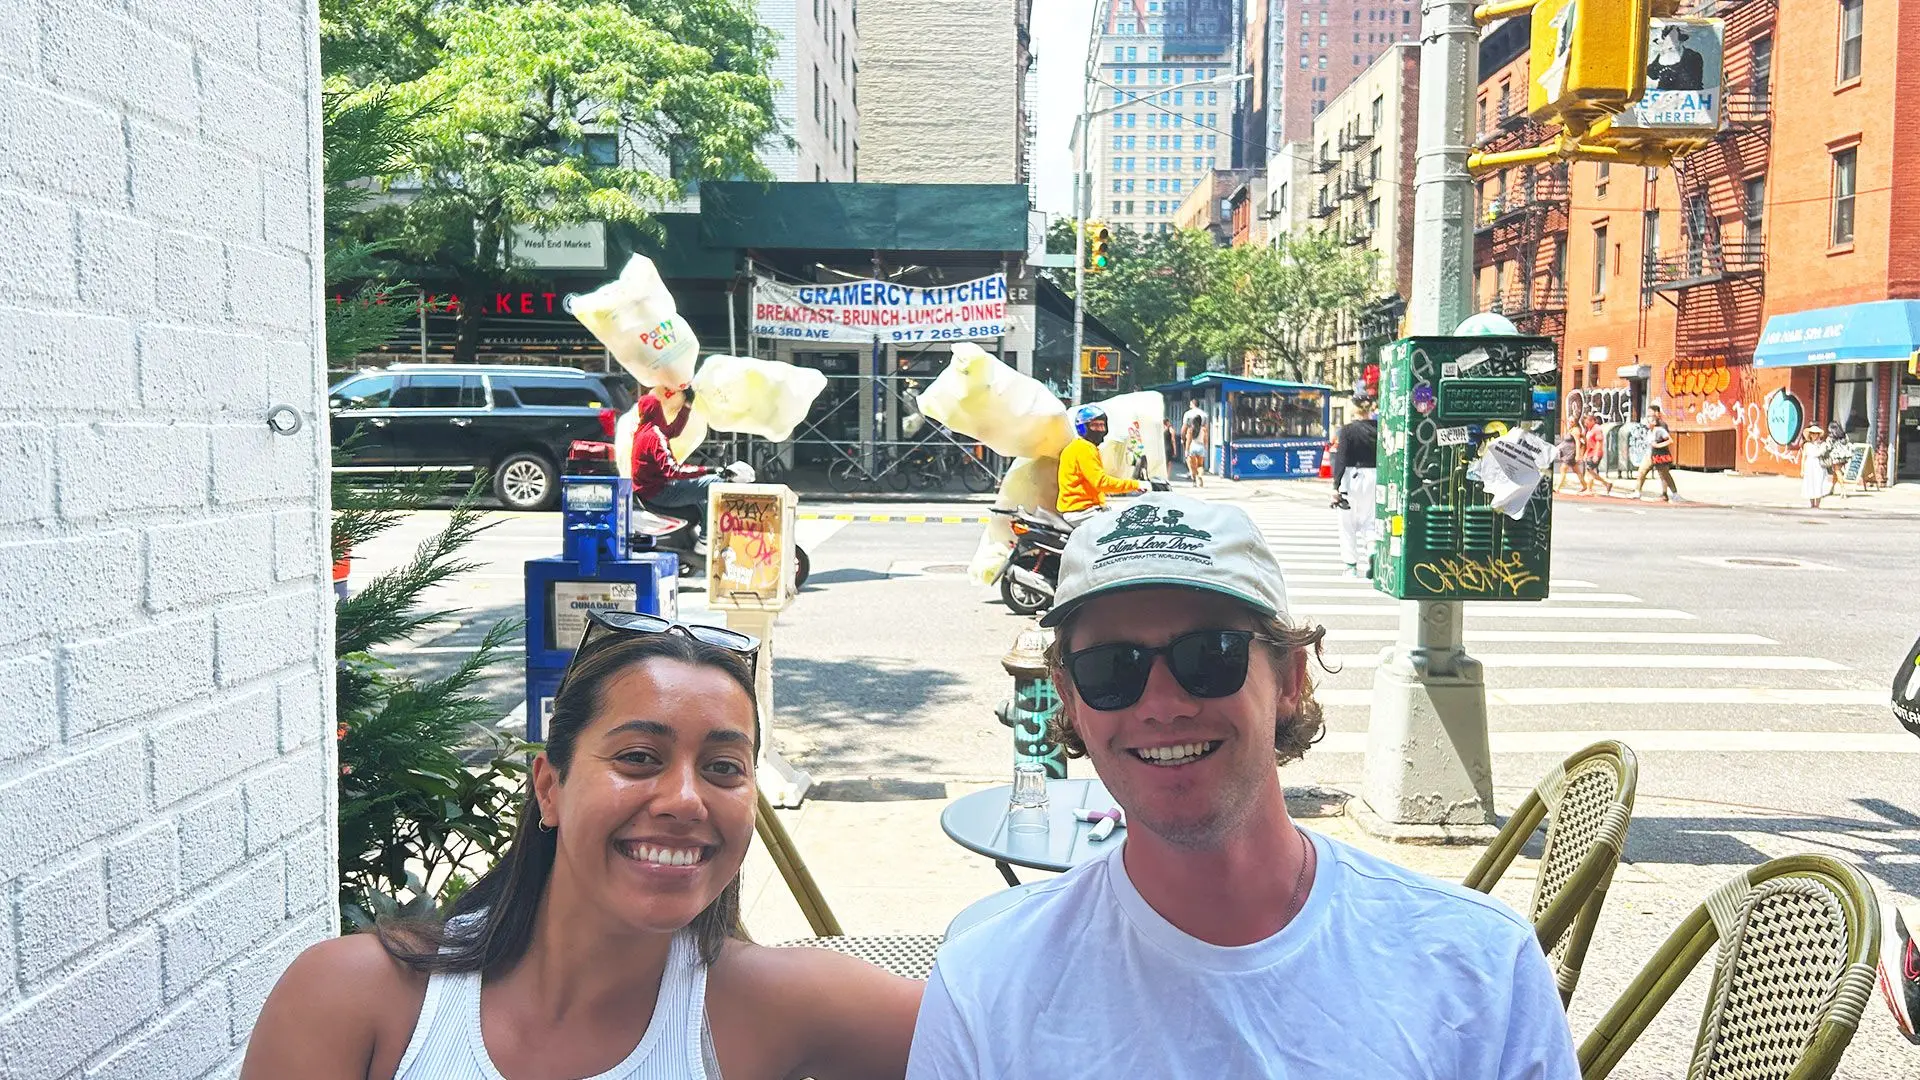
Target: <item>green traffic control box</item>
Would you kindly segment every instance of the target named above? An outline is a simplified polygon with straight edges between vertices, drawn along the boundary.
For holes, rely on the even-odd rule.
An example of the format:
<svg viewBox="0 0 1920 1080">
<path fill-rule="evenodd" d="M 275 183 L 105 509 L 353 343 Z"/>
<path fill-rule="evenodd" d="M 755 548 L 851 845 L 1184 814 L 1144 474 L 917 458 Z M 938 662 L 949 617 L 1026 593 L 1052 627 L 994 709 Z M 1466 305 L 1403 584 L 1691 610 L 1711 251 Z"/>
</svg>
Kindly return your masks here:
<svg viewBox="0 0 1920 1080">
<path fill-rule="evenodd" d="M 1505 601 L 1547 598 L 1551 540 L 1551 484 L 1543 481 L 1533 488 L 1518 519 L 1497 508 L 1477 477 L 1490 444 L 1518 428 L 1552 446 L 1561 417 L 1559 356 L 1551 338 L 1502 336 L 1436 336 L 1401 339 L 1387 346 L 1383 355 L 1379 425 L 1379 463 L 1376 508 L 1380 539 L 1375 554 L 1374 588 L 1399 599 Z"/>
</svg>

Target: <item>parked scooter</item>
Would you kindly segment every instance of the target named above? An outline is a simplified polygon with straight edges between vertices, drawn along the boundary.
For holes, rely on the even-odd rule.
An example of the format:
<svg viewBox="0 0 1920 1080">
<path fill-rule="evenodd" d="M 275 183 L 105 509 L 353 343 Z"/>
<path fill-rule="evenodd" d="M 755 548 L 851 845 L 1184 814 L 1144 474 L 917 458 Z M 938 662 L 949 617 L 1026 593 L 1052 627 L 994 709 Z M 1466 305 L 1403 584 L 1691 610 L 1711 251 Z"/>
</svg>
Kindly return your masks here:
<svg viewBox="0 0 1920 1080">
<path fill-rule="evenodd" d="M 993 513 L 1012 517 L 1011 527 L 1015 537 L 1014 546 L 999 574 L 1001 597 L 1006 606 L 1017 615 L 1032 615 L 1051 606 L 1054 599 L 1060 559 L 1074 526 L 1055 513 L 1044 509 L 1010 509 L 994 508 Z"/>
<path fill-rule="evenodd" d="M 1902 1035 L 1916 1045 L 1920 1045 L 1920 935 L 1920 922 L 1910 926 L 1903 911 L 1894 907 L 1887 918 L 1878 967 L 1878 985 Z M 1916 640 L 1912 650 L 1896 672 L 1892 687 L 1892 705 L 1896 718 L 1911 733 L 1920 736 L 1920 640 Z"/>
<path fill-rule="evenodd" d="M 677 554 L 680 577 L 704 577 L 707 572 L 707 541 L 704 514 L 688 512 L 688 508 L 663 507 L 647 503 L 636 496 L 630 523 L 632 534 L 631 545 L 634 550 L 652 550 Z M 805 550 L 796 544 L 794 589 L 797 593 L 810 575 L 810 558 Z M 723 470 L 729 483 L 754 483 L 754 471 L 744 463 L 736 462 Z"/>
</svg>

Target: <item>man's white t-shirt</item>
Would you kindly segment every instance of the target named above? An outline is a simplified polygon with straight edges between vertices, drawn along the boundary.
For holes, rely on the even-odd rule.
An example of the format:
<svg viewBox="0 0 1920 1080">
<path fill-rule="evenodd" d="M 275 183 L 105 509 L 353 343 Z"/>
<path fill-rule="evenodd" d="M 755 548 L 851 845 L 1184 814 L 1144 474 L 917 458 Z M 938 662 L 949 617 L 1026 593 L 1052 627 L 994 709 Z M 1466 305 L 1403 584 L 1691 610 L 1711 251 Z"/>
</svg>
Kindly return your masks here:
<svg viewBox="0 0 1920 1080">
<path fill-rule="evenodd" d="M 944 945 L 925 992 L 912 1047 L 907 1080 L 1125 1078 L 1219 1080 L 1223 1078 L 1505 1080 L 1577 1080 L 1578 1070 L 1566 1016 L 1531 925 L 1497 901 L 1462 887 L 1432 880 L 1325 837 L 1312 836 L 1319 856 L 1315 882 L 1298 916 L 1275 936 L 1247 946 L 1221 948 L 1190 937 L 1156 914 L 1130 883 L 1121 856 L 1124 847 L 1034 889 L 1014 906 L 961 932 Z"/>
</svg>

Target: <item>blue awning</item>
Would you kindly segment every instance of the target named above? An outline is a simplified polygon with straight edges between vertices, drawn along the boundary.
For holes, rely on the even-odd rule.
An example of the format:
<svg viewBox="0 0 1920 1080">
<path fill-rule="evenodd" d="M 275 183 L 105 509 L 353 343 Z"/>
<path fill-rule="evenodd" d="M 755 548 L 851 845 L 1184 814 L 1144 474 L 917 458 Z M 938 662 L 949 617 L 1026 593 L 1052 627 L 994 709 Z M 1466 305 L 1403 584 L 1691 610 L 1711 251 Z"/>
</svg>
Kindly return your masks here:
<svg viewBox="0 0 1920 1080">
<path fill-rule="evenodd" d="M 1796 312 L 1769 318 L 1753 357 L 1754 368 L 1775 368 L 1838 363 L 1849 364 L 1908 360 L 1920 346 L 1920 300 L 1887 300 Z"/>
</svg>

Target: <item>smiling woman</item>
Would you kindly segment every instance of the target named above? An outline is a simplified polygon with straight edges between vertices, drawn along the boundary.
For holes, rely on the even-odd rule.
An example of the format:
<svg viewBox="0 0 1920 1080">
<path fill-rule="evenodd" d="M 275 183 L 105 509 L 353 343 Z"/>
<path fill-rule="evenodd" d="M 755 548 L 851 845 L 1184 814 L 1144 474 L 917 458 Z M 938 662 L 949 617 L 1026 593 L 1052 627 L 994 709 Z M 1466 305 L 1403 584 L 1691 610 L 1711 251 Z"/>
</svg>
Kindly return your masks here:
<svg viewBox="0 0 1920 1080">
<path fill-rule="evenodd" d="M 709 627 L 625 625 L 597 616 L 556 696 L 549 741 L 534 762 L 532 788 L 513 845 L 501 863 L 463 896 L 448 922 L 400 921 L 310 948 L 284 975 L 266 1003 L 249 1050 L 244 1077 L 471 1080 L 586 1077 L 604 1080 L 902 1076 L 921 986 L 827 950 L 761 948 L 748 941 L 740 924 L 740 870 L 754 830 L 756 733 L 751 637 Z"/>
</svg>

